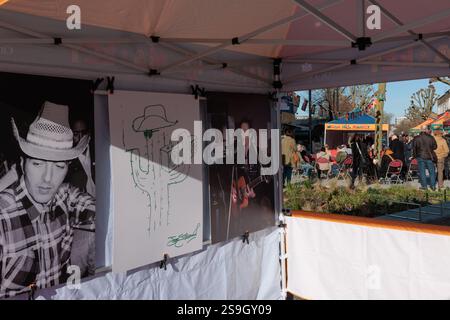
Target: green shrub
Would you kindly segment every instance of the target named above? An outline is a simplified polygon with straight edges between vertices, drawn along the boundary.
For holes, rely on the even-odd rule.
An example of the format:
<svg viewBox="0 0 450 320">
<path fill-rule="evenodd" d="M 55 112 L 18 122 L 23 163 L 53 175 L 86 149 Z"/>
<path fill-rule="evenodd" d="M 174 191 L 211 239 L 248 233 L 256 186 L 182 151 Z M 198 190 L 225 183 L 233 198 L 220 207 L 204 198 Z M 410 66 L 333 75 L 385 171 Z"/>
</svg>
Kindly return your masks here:
<svg viewBox="0 0 450 320">
<path fill-rule="evenodd" d="M 339 187 L 339 188 L 332 192 L 332 196 L 328 203 L 327 211 L 332 213 L 351 214 L 360 214 L 362 209 L 365 205 L 367 201 L 367 193 L 364 191 L 355 190 L 357 191 L 350 191 L 343 187 Z"/>
<path fill-rule="evenodd" d="M 422 205 L 441 202 L 443 198 L 443 194 L 438 192 L 428 192 L 428 197 L 425 191 L 406 186 L 398 185 L 391 186 L 387 188 L 375 187 L 366 187 L 353 190 L 343 187 L 330 186 L 326 188 L 319 185 L 314 185 L 308 181 L 291 185 L 285 190 L 285 207 L 295 210 L 301 210 L 332 213 L 356 215 L 360 216 L 373 217 L 406 210 L 415 206 L 406 204 L 411 203 Z"/>
</svg>

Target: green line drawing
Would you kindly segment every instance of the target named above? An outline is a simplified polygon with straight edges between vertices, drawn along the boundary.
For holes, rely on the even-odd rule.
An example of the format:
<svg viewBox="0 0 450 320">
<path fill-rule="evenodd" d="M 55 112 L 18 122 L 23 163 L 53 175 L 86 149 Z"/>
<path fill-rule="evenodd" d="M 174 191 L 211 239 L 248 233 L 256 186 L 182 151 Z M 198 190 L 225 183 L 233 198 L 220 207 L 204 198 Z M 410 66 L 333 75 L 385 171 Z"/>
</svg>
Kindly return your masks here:
<svg viewBox="0 0 450 320">
<path fill-rule="evenodd" d="M 131 174 L 135 187 L 142 191 L 148 198 L 148 205 L 149 209 L 148 216 L 148 229 L 149 235 L 158 228 L 162 226 L 164 221 L 168 226 L 170 223 L 170 186 L 185 181 L 189 174 L 190 165 L 186 164 L 174 165 L 171 160 L 171 151 L 174 145 L 170 140 L 170 134 L 166 134 L 166 129 L 173 127 L 178 123 L 178 120 L 170 121 L 167 118 L 165 107 L 159 104 L 146 106 L 143 110 L 143 114 L 132 121 L 131 125 L 131 129 L 135 132 L 143 134 L 145 141 L 145 145 L 139 147 L 127 148 L 125 141 L 125 130 L 126 124 L 122 122 L 122 135 L 124 150 L 130 153 L 130 162 Z"/>
</svg>

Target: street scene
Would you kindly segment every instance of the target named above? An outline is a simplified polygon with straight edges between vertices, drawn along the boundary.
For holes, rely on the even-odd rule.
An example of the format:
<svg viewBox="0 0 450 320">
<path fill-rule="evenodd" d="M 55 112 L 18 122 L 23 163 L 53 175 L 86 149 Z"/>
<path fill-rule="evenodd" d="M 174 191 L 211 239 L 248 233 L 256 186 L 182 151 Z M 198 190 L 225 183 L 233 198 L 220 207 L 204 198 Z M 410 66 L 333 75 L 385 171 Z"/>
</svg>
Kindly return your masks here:
<svg viewBox="0 0 450 320">
<path fill-rule="evenodd" d="M 296 113 L 289 113 L 288 107 L 282 114 L 284 133 L 282 137 L 282 157 L 284 161 L 284 205 L 290 209 L 333 213 L 435 224 L 450 225 L 450 203 L 448 197 L 450 182 L 449 146 L 450 142 L 450 82 L 448 78 L 431 78 L 410 81 L 314 90 L 293 93 Z"/>
</svg>

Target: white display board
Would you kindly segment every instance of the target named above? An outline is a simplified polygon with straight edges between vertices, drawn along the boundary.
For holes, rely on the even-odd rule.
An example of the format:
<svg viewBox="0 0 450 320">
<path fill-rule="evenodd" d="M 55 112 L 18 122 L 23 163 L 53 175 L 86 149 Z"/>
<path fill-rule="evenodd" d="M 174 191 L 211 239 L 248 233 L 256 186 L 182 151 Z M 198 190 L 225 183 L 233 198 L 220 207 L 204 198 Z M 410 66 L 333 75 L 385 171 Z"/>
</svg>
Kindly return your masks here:
<svg viewBox="0 0 450 320">
<path fill-rule="evenodd" d="M 191 95 L 142 92 L 115 91 L 109 98 L 109 110 L 111 141 L 112 182 L 114 219 L 113 252 L 113 272 L 121 272 L 162 260 L 166 253 L 170 258 L 198 250 L 202 247 L 203 196 L 202 191 L 202 164 L 183 164 L 175 165 L 171 156 L 172 148 L 179 143 L 171 141 L 171 134 L 175 129 L 184 128 L 194 135 L 194 121 L 200 120 L 200 112 L 199 101 Z M 192 142 L 192 155 L 195 148 Z"/>
</svg>

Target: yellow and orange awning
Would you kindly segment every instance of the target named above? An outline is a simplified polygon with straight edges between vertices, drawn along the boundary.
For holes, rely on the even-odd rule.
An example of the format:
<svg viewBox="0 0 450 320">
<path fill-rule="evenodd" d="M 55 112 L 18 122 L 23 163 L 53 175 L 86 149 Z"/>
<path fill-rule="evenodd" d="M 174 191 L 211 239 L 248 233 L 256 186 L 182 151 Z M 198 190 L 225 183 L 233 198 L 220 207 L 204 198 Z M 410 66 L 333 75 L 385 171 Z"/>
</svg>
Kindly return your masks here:
<svg viewBox="0 0 450 320">
<path fill-rule="evenodd" d="M 345 131 L 375 131 L 376 129 L 376 125 L 374 124 L 340 124 L 328 123 L 324 126 L 326 130 Z M 385 131 L 389 131 L 389 124 L 383 124 L 382 126 L 382 130 Z"/>
</svg>

